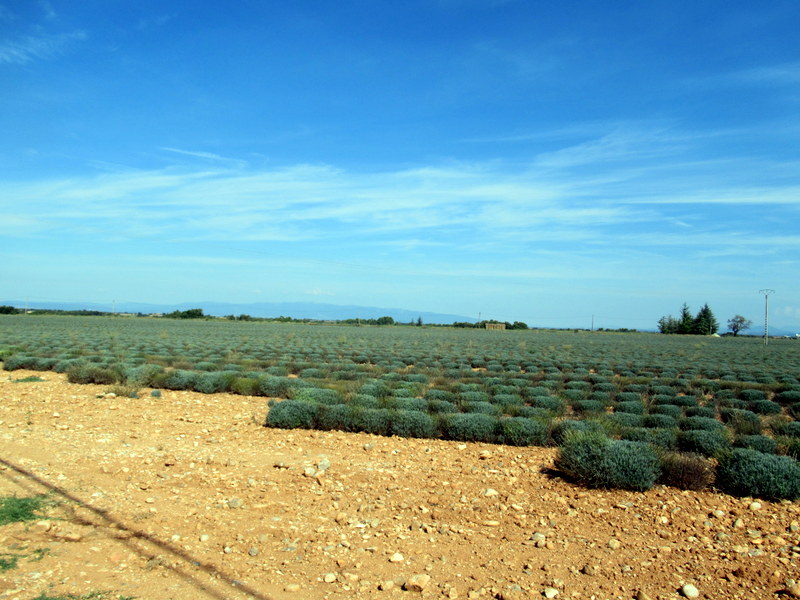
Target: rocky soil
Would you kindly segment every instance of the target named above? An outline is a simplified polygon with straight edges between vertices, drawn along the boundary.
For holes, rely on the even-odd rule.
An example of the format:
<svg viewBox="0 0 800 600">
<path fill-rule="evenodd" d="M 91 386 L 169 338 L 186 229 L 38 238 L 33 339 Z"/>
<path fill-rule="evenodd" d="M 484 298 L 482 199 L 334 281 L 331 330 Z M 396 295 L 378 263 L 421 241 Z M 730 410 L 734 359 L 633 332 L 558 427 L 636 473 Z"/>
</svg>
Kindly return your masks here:
<svg viewBox="0 0 800 600">
<path fill-rule="evenodd" d="M 172 391 L 136 399 L 103 395 L 105 387 L 67 384 L 62 374 L 18 372 L 0 374 L 0 496 L 48 493 L 51 503 L 38 521 L 0 526 L 0 556 L 15 556 L 16 566 L 0 573 L 0 598 L 26 599 L 109 592 L 108 598 L 167 599 L 313 599 L 364 598 L 385 600 L 554 598 L 579 600 L 705 598 L 721 600 L 800 597 L 793 579 L 800 579 L 800 505 L 735 498 L 711 492 L 686 492 L 660 486 L 646 493 L 586 490 L 564 481 L 551 471 L 556 451 L 336 433 L 264 429 L 266 399 Z M 28 375 L 40 375 L 45 382 L 13 382 Z"/>
</svg>

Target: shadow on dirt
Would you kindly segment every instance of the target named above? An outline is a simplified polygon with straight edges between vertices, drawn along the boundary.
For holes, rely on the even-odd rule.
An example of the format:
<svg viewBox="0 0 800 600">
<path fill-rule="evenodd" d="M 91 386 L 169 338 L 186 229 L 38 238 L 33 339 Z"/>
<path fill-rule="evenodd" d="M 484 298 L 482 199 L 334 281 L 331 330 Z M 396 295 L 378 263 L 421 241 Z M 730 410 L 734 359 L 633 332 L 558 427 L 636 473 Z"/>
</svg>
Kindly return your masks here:
<svg viewBox="0 0 800 600">
<path fill-rule="evenodd" d="M 35 494 L 42 492 L 34 488 L 34 484 L 50 493 L 84 509 L 98 518 L 96 521 L 73 513 L 69 521 L 80 525 L 113 529 L 114 533 L 109 532 L 109 536 L 152 563 L 170 570 L 201 592 L 212 598 L 227 600 L 231 598 L 231 591 L 235 591 L 237 596 L 243 596 L 259 600 L 274 600 L 274 599 L 225 574 L 213 565 L 200 562 L 184 551 L 145 532 L 135 529 L 108 515 L 106 511 L 92 506 L 60 487 L 43 479 L 26 469 L 0 457 L 0 464 L 8 469 L 0 473 L 15 484 Z M 200 570 L 226 589 L 225 593 L 215 589 L 203 582 L 189 570 Z M 168 554 L 173 560 L 167 561 L 160 558 L 157 552 Z M 14 477 L 9 470 L 25 478 L 21 481 Z"/>
</svg>

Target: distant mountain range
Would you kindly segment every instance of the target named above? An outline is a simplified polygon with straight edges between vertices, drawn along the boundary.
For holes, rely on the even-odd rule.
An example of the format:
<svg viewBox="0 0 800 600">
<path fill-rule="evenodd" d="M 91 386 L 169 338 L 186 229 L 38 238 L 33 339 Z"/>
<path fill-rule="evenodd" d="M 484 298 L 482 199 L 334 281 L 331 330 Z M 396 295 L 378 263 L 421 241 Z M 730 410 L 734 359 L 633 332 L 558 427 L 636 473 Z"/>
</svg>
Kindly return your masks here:
<svg viewBox="0 0 800 600">
<path fill-rule="evenodd" d="M 423 323 L 440 324 L 450 324 L 456 322 L 476 322 L 477 319 L 459 315 L 402 309 L 303 302 L 261 303 L 226 303 L 207 301 L 176 304 L 155 304 L 128 302 L 120 302 L 113 305 L 108 303 L 104 304 L 73 302 L 38 302 L 0 301 L 0 305 L 10 305 L 18 308 L 64 310 L 86 310 L 107 312 L 155 314 L 201 308 L 206 315 L 217 316 L 237 315 L 245 314 L 253 317 L 272 318 L 283 316 L 298 319 L 329 320 L 336 321 L 350 319 L 375 319 L 385 316 L 390 316 L 397 322 L 406 323 L 422 319 Z"/>
</svg>

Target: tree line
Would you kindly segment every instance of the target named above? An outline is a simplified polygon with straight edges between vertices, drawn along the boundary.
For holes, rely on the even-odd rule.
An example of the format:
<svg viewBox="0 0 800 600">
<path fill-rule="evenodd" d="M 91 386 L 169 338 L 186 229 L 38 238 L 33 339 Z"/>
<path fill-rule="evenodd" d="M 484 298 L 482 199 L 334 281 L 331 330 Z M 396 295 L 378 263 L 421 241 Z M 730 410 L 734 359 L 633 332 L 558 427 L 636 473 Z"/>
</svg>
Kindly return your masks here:
<svg viewBox="0 0 800 600">
<path fill-rule="evenodd" d="M 718 330 L 720 325 L 706 302 L 696 315 L 693 315 L 685 302 L 681 308 L 680 317 L 674 318 L 671 314 L 660 318 L 658 322 L 659 333 L 672 334 L 705 335 L 714 335 Z M 735 336 L 741 332 L 752 327 L 752 321 L 740 315 L 736 315 L 727 321 L 729 331 Z"/>
<path fill-rule="evenodd" d="M 719 324 L 712 311 L 707 303 L 693 316 L 688 306 L 685 302 L 681 309 L 680 316 L 676 318 L 671 315 L 661 317 L 658 322 L 659 333 L 672 334 L 713 335 L 719 330 Z"/>
</svg>

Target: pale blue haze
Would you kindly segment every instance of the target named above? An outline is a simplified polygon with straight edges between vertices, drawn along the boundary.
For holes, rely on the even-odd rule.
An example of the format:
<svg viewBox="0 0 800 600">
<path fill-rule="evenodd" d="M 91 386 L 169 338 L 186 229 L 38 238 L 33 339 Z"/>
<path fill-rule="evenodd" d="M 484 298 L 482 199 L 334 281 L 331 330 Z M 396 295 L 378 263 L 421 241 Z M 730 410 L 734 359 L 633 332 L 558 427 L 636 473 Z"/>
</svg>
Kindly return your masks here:
<svg viewBox="0 0 800 600">
<path fill-rule="evenodd" d="M 290 2 L 255 1 L 0 0 L 0 299 L 103 302 L 308 302 L 395 307 L 565 327 L 598 327 L 654 328 L 658 317 L 707 302 L 722 323 L 737 313 L 763 324 L 763 288 L 772 288 L 771 323 L 800 330 L 800 5 L 796 1 L 540 2 L 489 0 Z"/>
</svg>

